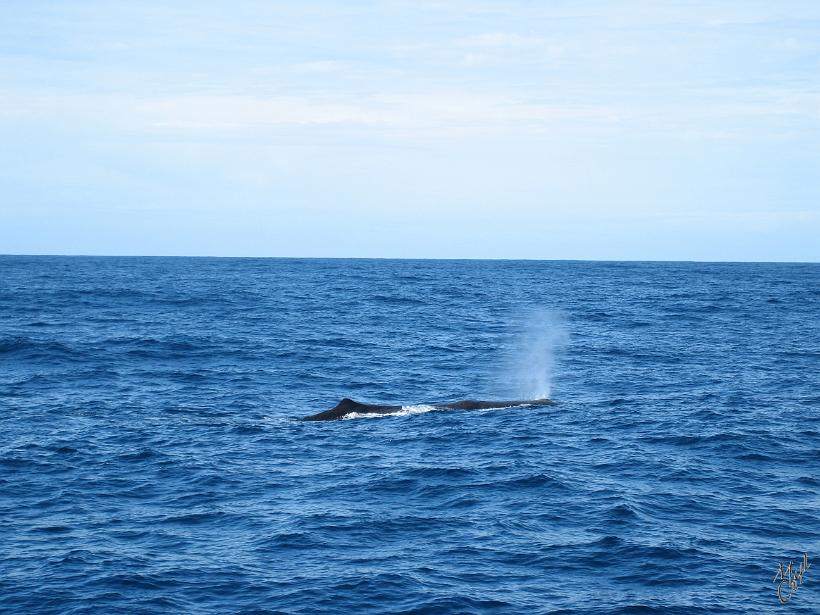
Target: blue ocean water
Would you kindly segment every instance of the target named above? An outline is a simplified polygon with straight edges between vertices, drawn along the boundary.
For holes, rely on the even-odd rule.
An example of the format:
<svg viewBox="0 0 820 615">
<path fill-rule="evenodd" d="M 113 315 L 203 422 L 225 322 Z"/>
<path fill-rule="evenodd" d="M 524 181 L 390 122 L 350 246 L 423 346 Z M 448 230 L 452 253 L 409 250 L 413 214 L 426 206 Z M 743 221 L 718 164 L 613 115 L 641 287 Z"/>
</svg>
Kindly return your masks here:
<svg viewBox="0 0 820 615">
<path fill-rule="evenodd" d="M 0 613 L 820 613 L 820 579 L 813 568 L 787 605 L 779 605 L 773 580 L 780 562 L 820 556 L 820 264 L 751 264 L 35 257 L 0 257 Z M 553 407 L 417 413 L 319 423 L 298 421 L 347 397 L 369 402 L 402 404 L 546 394 L 558 401 Z"/>
</svg>

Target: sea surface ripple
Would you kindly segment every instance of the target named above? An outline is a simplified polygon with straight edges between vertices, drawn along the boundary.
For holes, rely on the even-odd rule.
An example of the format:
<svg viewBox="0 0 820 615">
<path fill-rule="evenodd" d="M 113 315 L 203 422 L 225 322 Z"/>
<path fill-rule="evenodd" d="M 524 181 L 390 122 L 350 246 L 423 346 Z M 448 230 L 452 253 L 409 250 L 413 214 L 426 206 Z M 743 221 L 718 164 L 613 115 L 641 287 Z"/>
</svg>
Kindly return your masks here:
<svg viewBox="0 0 820 615">
<path fill-rule="evenodd" d="M 820 264 L 753 264 L 50 257 L 0 257 L 0 613 L 562 613 L 820 613 L 820 579 L 813 568 L 787 606 L 779 606 L 773 581 L 779 563 L 807 555 L 820 561 Z M 548 391 L 557 406 L 470 412 L 406 412 L 401 415 L 310 424 L 297 418 L 330 408 L 344 396 L 372 403 L 411 404 Z"/>
</svg>

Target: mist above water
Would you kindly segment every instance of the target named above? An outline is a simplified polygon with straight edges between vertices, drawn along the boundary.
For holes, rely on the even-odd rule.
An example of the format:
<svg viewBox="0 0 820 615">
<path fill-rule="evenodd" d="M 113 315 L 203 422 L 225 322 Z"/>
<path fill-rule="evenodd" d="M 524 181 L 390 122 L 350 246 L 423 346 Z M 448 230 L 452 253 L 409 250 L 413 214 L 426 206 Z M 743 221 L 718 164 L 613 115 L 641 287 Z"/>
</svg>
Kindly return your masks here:
<svg viewBox="0 0 820 615">
<path fill-rule="evenodd" d="M 505 390 L 519 398 L 527 399 L 550 398 L 559 355 L 570 339 L 564 315 L 556 310 L 535 309 L 520 316 L 520 327 L 509 348 L 506 359 L 506 368 L 503 372 L 504 380 L 501 384 Z"/>
</svg>

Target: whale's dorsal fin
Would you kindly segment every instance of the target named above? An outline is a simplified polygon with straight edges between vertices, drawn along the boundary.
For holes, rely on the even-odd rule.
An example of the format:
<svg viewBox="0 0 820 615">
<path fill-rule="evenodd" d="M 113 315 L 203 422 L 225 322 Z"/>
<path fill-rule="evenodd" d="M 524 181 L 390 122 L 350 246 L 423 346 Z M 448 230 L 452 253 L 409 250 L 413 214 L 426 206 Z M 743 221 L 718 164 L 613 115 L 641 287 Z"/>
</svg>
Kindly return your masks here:
<svg viewBox="0 0 820 615">
<path fill-rule="evenodd" d="M 356 401 L 349 398 L 344 398 L 336 405 L 335 409 L 341 410 L 345 410 L 351 408 L 358 407 L 362 405 L 361 403 Z"/>
</svg>

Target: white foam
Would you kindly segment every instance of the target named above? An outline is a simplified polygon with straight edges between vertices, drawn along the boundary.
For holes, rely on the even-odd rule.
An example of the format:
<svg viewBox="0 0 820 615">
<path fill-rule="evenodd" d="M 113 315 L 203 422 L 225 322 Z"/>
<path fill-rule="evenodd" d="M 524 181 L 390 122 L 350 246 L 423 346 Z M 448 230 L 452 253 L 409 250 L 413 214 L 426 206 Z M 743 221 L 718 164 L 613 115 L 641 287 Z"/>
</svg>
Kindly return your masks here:
<svg viewBox="0 0 820 615">
<path fill-rule="evenodd" d="M 388 413 L 365 413 L 353 412 L 344 416 L 343 420 L 362 418 L 378 418 L 388 416 L 404 416 L 429 412 L 437 409 L 431 405 L 419 404 L 421 405 L 414 405 L 402 406 L 401 409 Z"/>
</svg>

